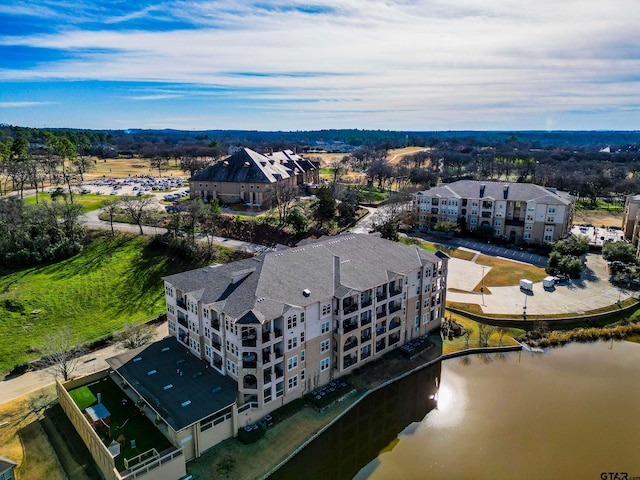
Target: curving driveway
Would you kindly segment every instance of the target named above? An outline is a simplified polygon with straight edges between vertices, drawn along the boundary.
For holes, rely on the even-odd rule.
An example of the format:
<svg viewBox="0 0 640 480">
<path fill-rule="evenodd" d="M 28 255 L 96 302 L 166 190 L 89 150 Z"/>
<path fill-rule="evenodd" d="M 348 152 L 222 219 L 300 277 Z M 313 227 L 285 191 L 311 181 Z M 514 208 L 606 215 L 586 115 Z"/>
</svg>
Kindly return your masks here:
<svg viewBox="0 0 640 480">
<path fill-rule="evenodd" d="M 485 294 L 453 291 L 447 290 L 447 300 L 460 303 L 479 304 L 484 313 L 522 315 L 525 305 L 527 314 L 581 313 L 611 305 L 630 297 L 630 292 L 615 287 L 609 283 L 606 263 L 599 254 L 586 254 L 586 267 L 581 279 L 561 283 L 549 291 L 543 288 L 542 282 L 535 283 L 532 292 L 526 293 L 517 286 L 501 287 L 490 287 L 490 294 Z M 459 260 L 450 263 L 449 271 L 448 290 L 456 283 L 457 279 L 466 279 L 472 275 L 474 282 L 477 276 L 470 273 L 477 270 L 477 266 L 470 266 L 471 262 Z"/>
</svg>

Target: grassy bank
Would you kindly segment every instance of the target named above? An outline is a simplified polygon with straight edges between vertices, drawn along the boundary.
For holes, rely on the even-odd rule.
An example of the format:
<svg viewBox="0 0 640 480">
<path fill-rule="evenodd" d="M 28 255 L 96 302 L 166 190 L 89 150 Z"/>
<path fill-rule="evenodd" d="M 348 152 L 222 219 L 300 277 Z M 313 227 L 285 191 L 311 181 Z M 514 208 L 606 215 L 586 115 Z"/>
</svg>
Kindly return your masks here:
<svg viewBox="0 0 640 480">
<path fill-rule="evenodd" d="M 102 202 L 106 199 L 113 199 L 113 196 L 88 194 L 83 195 L 79 194 L 74 194 L 74 203 L 81 205 L 83 213 L 85 213 L 96 210 L 102 207 Z M 51 202 L 51 195 L 47 193 L 38 193 L 38 202 L 41 203 L 44 201 Z M 28 204 L 36 204 L 36 196 L 24 197 L 24 202 Z"/>
<path fill-rule="evenodd" d="M 157 316 L 165 310 L 161 276 L 193 268 L 190 264 L 174 257 L 167 256 L 164 251 L 150 248 L 145 237 L 118 235 L 114 238 L 103 233 L 96 234 L 91 243 L 77 256 L 55 264 L 12 271 L 0 271 L 0 339 L 0 372 L 9 371 L 18 363 L 39 357 L 39 349 L 46 335 L 64 326 L 70 327 L 77 341 L 83 343 L 91 342 L 106 336 L 119 329 L 127 322 L 143 322 Z"/>
</svg>

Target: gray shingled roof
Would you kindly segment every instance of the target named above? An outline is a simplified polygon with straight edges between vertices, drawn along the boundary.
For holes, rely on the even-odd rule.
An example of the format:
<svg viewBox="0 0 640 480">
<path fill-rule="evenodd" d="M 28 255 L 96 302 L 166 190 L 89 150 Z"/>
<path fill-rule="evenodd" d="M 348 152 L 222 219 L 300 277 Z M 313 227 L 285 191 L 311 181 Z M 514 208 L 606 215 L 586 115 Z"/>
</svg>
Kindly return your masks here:
<svg viewBox="0 0 640 480">
<path fill-rule="evenodd" d="M 282 315 L 292 306 L 304 306 L 336 296 L 344 296 L 352 290 L 362 291 L 387 282 L 394 273 L 403 274 L 427 262 L 439 262 L 442 257 L 416 247 L 389 241 L 373 235 L 359 234 L 350 234 L 334 237 L 327 237 L 279 252 L 269 252 L 254 258 L 215 267 L 207 267 L 165 277 L 166 281 L 187 293 L 203 289 L 202 302 L 237 319 L 251 312 L 247 318 L 260 320 L 276 318 Z M 251 268 L 250 273 L 234 284 L 234 273 Z M 311 292 L 309 296 L 304 295 L 305 288 Z"/>
<path fill-rule="evenodd" d="M 178 431 L 236 402 L 237 394 L 237 384 L 229 377 L 219 373 L 194 356 L 172 336 L 147 346 L 125 352 L 116 356 L 106 359 L 111 368 L 117 371 L 174 430 Z M 149 376 L 148 372 L 153 370 L 157 371 Z"/>
<path fill-rule="evenodd" d="M 458 198 L 471 198 L 501 200 L 506 199 L 512 201 L 520 201 L 524 202 L 534 200 L 540 203 L 568 205 L 572 203 L 569 195 L 564 192 L 555 192 L 544 187 L 529 183 L 498 182 L 469 180 L 462 180 L 448 184 L 442 184 L 438 186 L 422 192 L 418 192 L 418 194 L 431 197 Z"/>
<path fill-rule="evenodd" d="M 190 180 L 191 181 L 235 182 L 242 183 L 274 183 L 280 179 L 290 177 L 292 173 L 291 169 L 248 148 L 243 148 L 225 160 L 217 162 L 213 165 L 195 174 Z"/>
</svg>

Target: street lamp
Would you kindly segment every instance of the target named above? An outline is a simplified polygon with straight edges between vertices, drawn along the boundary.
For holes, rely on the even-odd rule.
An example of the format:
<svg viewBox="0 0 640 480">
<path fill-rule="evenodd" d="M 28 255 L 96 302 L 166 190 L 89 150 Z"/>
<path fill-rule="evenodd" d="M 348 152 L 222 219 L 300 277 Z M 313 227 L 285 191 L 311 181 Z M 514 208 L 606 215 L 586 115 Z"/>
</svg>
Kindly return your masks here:
<svg viewBox="0 0 640 480">
<path fill-rule="evenodd" d="M 484 278 L 485 266 L 482 266 L 482 277 L 481 281 L 482 283 L 480 291 L 481 291 L 482 301 L 482 306 L 485 306 L 484 299 Z"/>
<path fill-rule="evenodd" d="M 523 317 L 525 321 L 526 319 L 527 299 L 528 295 L 527 295 L 526 291 L 523 291 L 525 298 L 525 300 L 523 308 Z"/>
</svg>

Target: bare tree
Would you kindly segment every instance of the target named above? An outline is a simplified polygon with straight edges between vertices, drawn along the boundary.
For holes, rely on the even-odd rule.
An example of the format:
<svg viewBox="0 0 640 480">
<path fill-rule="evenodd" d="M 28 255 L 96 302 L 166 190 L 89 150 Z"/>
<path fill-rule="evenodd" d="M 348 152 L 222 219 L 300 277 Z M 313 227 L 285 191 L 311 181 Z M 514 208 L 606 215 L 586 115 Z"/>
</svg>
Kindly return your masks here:
<svg viewBox="0 0 640 480">
<path fill-rule="evenodd" d="M 282 226 L 285 224 L 289 210 L 293 204 L 297 196 L 298 192 L 297 187 L 288 184 L 283 182 L 274 184 L 272 192 L 272 198 L 277 208 L 279 220 L 279 225 Z"/>
<path fill-rule="evenodd" d="M 69 380 L 74 372 L 78 369 L 81 363 L 80 357 L 85 350 L 77 344 L 73 338 L 72 330 L 67 327 L 49 334 L 44 337 L 41 351 L 43 355 L 42 359 L 43 363 L 49 367 L 50 374 L 57 378 L 61 378 L 65 381 Z"/>
<path fill-rule="evenodd" d="M 118 200 L 109 198 L 102 201 L 103 211 L 109 216 L 109 220 L 111 229 L 112 236 L 115 236 L 114 224 L 114 220 L 117 214 L 121 208 L 119 205 L 120 201 Z"/>
<path fill-rule="evenodd" d="M 152 343 L 156 335 L 155 328 L 151 325 L 145 323 L 141 324 L 126 323 L 122 331 L 118 332 L 114 335 L 114 340 L 124 349 L 135 349 Z"/>
<path fill-rule="evenodd" d="M 140 235 L 144 234 L 143 227 L 143 223 L 147 218 L 149 214 L 148 208 L 152 201 L 152 197 L 137 199 L 134 197 L 124 197 L 123 206 L 125 211 L 134 223 L 139 227 Z"/>
</svg>

